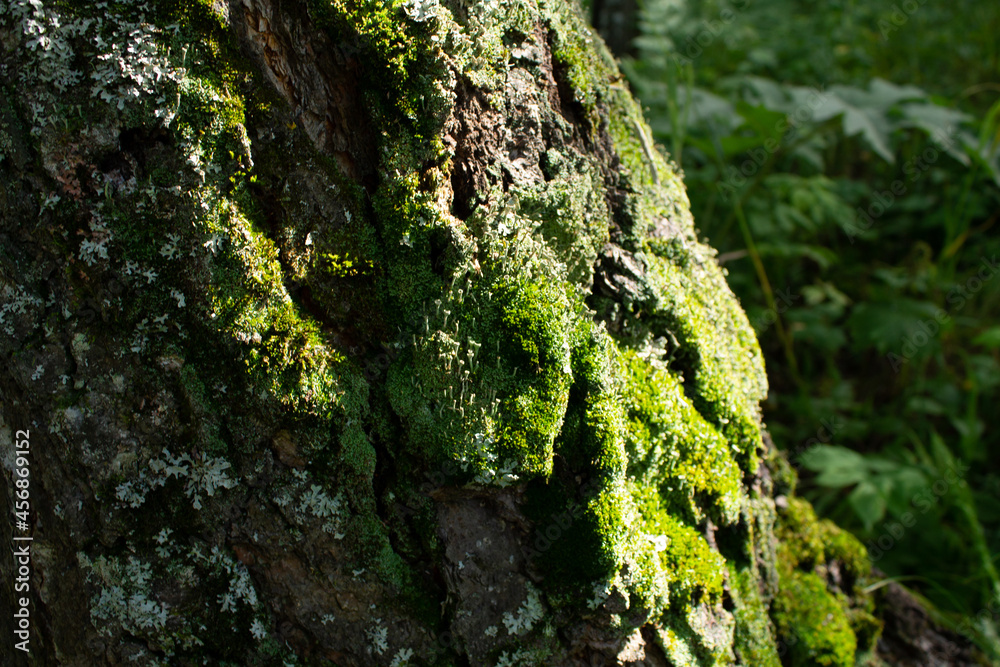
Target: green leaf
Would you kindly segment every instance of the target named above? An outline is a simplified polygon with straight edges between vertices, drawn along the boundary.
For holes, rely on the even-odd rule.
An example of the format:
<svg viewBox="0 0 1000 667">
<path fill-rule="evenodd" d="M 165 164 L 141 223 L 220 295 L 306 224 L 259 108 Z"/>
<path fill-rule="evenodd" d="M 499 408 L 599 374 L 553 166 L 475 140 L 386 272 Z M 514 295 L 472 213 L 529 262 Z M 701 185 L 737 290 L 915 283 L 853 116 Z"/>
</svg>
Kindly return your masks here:
<svg viewBox="0 0 1000 667">
<path fill-rule="evenodd" d="M 787 129 L 787 124 L 782 122 L 786 117 L 784 113 L 774 111 L 763 106 L 753 106 L 745 102 L 738 102 L 735 109 L 743 118 L 748 126 L 754 130 L 763 140 L 771 139 L 780 140 L 785 132 L 782 128 Z"/>
<path fill-rule="evenodd" d="M 763 138 L 757 135 L 751 136 L 726 136 L 719 139 L 719 143 L 722 148 L 724 157 L 728 158 L 740 155 L 755 148 L 762 146 L 764 142 Z"/>
<path fill-rule="evenodd" d="M 745 99 L 755 107 L 768 109 L 779 112 L 791 111 L 790 102 L 789 88 L 771 79 L 755 76 L 736 77 L 735 82 L 741 84 L 745 91 Z"/>
<path fill-rule="evenodd" d="M 828 353 L 832 353 L 846 345 L 846 336 L 841 326 L 830 324 L 831 319 L 839 315 L 839 308 L 833 304 L 826 303 L 817 306 L 789 310 L 786 314 L 795 341 L 806 343 Z"/>
<path fill-rule="evenodd" d="M 730 134 L 743 123 L 743 119 L 736 111 L 733 105 L 727 100 L 704 89 L 694 88 L 691 92 L 691 107 L 689 121 L 689 126 L 694 126 L 708 122 L 721 123 L 724 127 L 723 131 Z"/>
<path fill-rule="evenodd" d="M 866 531 L 870 531 L 878 521 L 885 516 L 887 505 L 885 497 L 872 482 L 866 481 L 859 484 L 847 497 L 847 501 L 864 525 Z"/>
<path fill-rule="evenodd" d="M 902 465 L 898 462 L 880 457 L 869 455 L 864 457 L 867 465 L 870 470 L 877 473 L 893 473 L 899 471 Z"/>
<path fill-rule="evenodd" d="M 886 110 L 905 100 L 922 99 L 928 99 L 927 94 L 921 88 L 910 85 L 898 85 L 877 77 L 869 83 L 868 103 L 875 108 Z"/>
<path fill-rule="evenodd" d="M 861 135 L 862 139 L 881 157 L 887 162 L 894 163 L 895 159 L 888 142 L 888 137 L 891 127 L 884 115 L 875 110 L 855 106 L 831 91 L 814 110 L 814 119 L 821 122 L 842 114 L 842 122 L 843 130 L 846 136 Z"/>
<path fill-rule="evenodd" d="M 800 456 L 800 461 L 805 468 L 819 473 L 815 481 L 818 485 L 830 488 L 839 488 L 858 483 L 868 477 L 868 471 L 864 456 L 857 452 L 841 446 L 829 445 L 816 445 L 805 452 Z"/>
<path fill-rule="evenodd" d="M 945 414 L 945 408 L 940 402 L 929 397 L 921 396 L 914 396 L 909 399 L 906 406 L 907 412 L 917 413 L 923 415 L 940 415 Z"/>
<path fill-rule="evenodd" d="M 865 142 L 881 157 L 887 162 L 892 163 L 896 160 L 889 144 L 889 135 L 894 128 L 888 117 L 888 110 L 902 101 L 912 99 L 925 99 L 926 95 L 921 89 L 911 86 L 899 86 L 876 78 L 870 82 L 868 91 L 848 86 L 833 86 L 822 94 L 820 102 L 814 109 L 814 120 L 821 122 L 842 114 L 843 129 L 846 136 L 860 135 Z"/>
<path fill-rule="evenodd" d="M 934 459 L 934 465 L 940 473 L 954 466 L 954 458 L 951 451 L 945 443 L 943 439 L 935 429 L 930 436 L 931 449 Z"/>
<path fill-rule="evenodd" d="M 854 307 L 847 323 L 856 347 L 860 349 L 867 347 L 873 347 L 883 354 L 890 350 L 898 351 L 907 340 L 921 332 L 929 339 L 935 337 L 942 327 L 937 320 L 940 316 L 940 308 L 933 303 L 908 299 L 896 299 L 888 302 L 861 302 Z"/>
<path fill-rule="evenodd" d="M 899 126 L 919 128 L 925 132 L 949 155 L 965 166 L 969 166 L 972 162 L 962 145 L 975 143 L 972 135 L 960 130 L 961 127 L 971 121 L 971 116 L 960 111 L 932 103 L 914 103 L 901 106 L 903 116 Z"/>
<path fill-rule="evenodd" d="M 986 392 L 1000 385 L 1000 363 L 992 356 L 985 354 L 979 354 L 977 355 L 969 355 L 967 362 L 968 375 L 975 383 L 979 392 Z"/>
<path fill-rule="evenodd" d="M 762 257 L 775 257 L 784 260 L 799 258 L 807 258 L 815 262 L 824 270 L 835 263 L 839 259 L 836 253 L 828 248 L 821 246 L 799 243 L 760 243 L 757 248 Z"/>
<path fill-rule="evenodd" d="M 927 477 L 917 468 L 910 465 L 898 467 L 891 477 L 891 486 L 887 498 L 889 511 L 896 515 L 900 515 L 911 510 L 911 502 L 927 485 Z"/>
<path fill-rule="evenodd" d="M 1000 326 L 995 326 L 982 332 L 972 340 L 973 344 L 979 345 L 991 349 L 995 349 L 1000 348 Z"/>
</svg>

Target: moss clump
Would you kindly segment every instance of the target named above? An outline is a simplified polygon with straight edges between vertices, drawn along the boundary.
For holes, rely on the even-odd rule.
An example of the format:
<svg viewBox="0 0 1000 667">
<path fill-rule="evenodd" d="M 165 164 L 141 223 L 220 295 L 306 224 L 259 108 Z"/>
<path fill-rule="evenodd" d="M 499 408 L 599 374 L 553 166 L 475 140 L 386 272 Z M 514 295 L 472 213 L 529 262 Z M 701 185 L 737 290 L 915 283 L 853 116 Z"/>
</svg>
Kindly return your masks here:
<svg viewBox="0 0 1000 667">
<path fill-rule="evenodd" d="M 868 576 L 870 566 L 865 548 L 857 539 L 828 520 L 818 519 L 812 506 L 802 498 L 788 497 L 786 506 L 781 513 L 777 535 L 780 541 L 779 552 L 781 562 L 787 567 L 809 569 L 819 566 L 824 566 L 834 561 L 842 565 L 847 579 L 845 586 L 848 590 Z"/>
<path fill-rule="evenodd" d="M 720 523 L 729 523 L 736 519 L 743 500 L 740 471 L 732 455 L 727 441 L 692 405 L 679 378 L 662 365 L 642 358 L 634 351 L 626 351 L 623 355 L 626 384 L 625 401 L 628 417 L 626 444 L 631 475 L 659 491 L 676 510 L 684 511 L 692 521 L 700 521 L 709 508 L 711 516 Z"/>
<path fill-rule="evenodd" d="M 495 295 L 501 306 L 496 340 L 517 386 L 512 395 L 503 402 L 503 426 L 499 434 L 501 451 L 520 463 L 526 472 L 551 472 L 553 443 L 560 429 L 567 402 L 571 369 L 569 362 L 569 343 L 562 320 L 568 306 L 564 296 L 552 287 L 523 281 L 498 286 Z"/>
<path fill-rule="evenodd" d="M 570 532 L 544 560 L 548 565 L 553 581 L 557 586 L 586 587 L 586 582 L 601 581 L 610 578 L 619 570 L 625 559 L 629 536 L 627 510 L 629 505 L 624 498 L 625 490 L 613 487 L 604 489 L 586 501 L 580 519 Z"/>
<path fill-rule="evenodd" d="M 700 600 L 710 602 L 717 601 L 722 592 L 725 569 L 725 562 L 722 556 L 710 547 L 704 536 L 668 512 L 664 506 L 662 497 L 652 488 L 633 486 L 633 495 L 643 518 L 645 534 L 659 555 L 661 566 L 670 586 L 671 599 L 683 605 Z"/>
<path fill-rule="evenodd" d="M 773 493 L 774 497 L 785 496 L 794 496 L 798 481 L 798 475 L 795 468 L 789 463 L 788 458 L 775 447 L 770 445 L 766 454 L 766 463 L 771 475 L 773 486 Z"/>
<path fill-rule="evenodd" d="M 855 664 L 857 641 L 849 622 L 843 606 L 833 594 L 829 592 L 823 579 L 811 572 L 794 571 L 782 577 L 781 588 L 774 602 L 772 613 L 782 645 L 787 647 L 788 663 L 791 667 L 804 667 L 808 665 L 819 665 L 825 667 L 850 667 Z"/>
<path fill-rule="evenodd" d="M 744 665 L 756 667 L 781 667 L 781 662 L 775 642 L 775 633 L 768 612 L 768 607 L 760 592 L 758 575 L 750 568 L 738 569 L 730 563 L 729 568 L 730 589 L 735 609 L 735 619 L 734 650 L 739 661 Z"/>
<path fill-rule="evenodd" d="M 514 192 L 519 200 L 521 214 L 538 223 L 538 232 L 562 263 L 566 265 L 566 276 L 570 282 L 587 286 L 592 280 L 593 266 L 600 250 L 607 241 L 609 225 L 607 208 L 603 196 L 599 170 L 590 160 L 562 154 L 551 148 L 544 156 L 543 167 L 547 180 L 542 183 L 516 186 Z"/>
<path fill-rule="evenodd" d="M 778 554 L 779 591 L 772 609 L 772 616 L 779 633 L 779 639 L 788 649 L 792 665 L 852 665 L 872 651 L 881 631 L 881 623 L 873 616 L 874 602 L 862 589 L 870 571 L 866 551 L 857 539 L 828 520 L 818 520 L 811 505 L 803 499 L 788 496 L 786 506 L 780 514 L 776 535 L 779 539 Z"/>
<path fill-rule="evenodd" d="M 345 40 L 363 49 L 366 61 L 372 69 L 367 81 L 368 95 L 385 121 L 403 120 L 419 128 L 427 118 L 433 119 L 442 103 L 442 90 L 432 83 L 443 76 L 443 66 L 424 32 L 432 27 L 406 20 L 401 4 L 382 2 L 378 0 L 309 0 L 310 9 L 318 24 L 327 30 L 336 41 Z"/>
<path fill-rule="evenodd" d="M 626 454 L 624 450 L 624 416 L 618 377 L 617 348 L 602 327 L 580 317 L 572 337 L 571 369 L 573 378 L 562 428 L 556 442 L 556 449 L 570 470 L 594 475 L 601 479 L 621 479 L 626 469 Z"/>
<path fill-rule="evenodd" d="M 680 347 L 677 363 L 684 369 L 685 388 L 699 412 L 726 437 L 742 470 L 751 472 L 756 469 L 759 451 L 762 447 L 758 401 L 767 393 L 760 350 L 746 317 L 726 286 L 721 272 L 704 250 L 692 247 L 681 260 L 668 261 L 660 256 L 651 260 L 651 282 L 659 298 L 646 307 L 662 329 L 670 332 Z"/>
<path fill-rule="evenodd" d="M 473 288 L 471 278 L 458 281 L 424 312 L 421 336 L 412 335 L 412 345 L 389 371 L 389 396 L 392 406 L 403 419 L 414 444 L 434 460 L 456 461 L 477 482 L 505 482 L 546 474 L 552 471 L 553 444 L 561 426 L 568 399 L 571 377 L 568 315 L 574 311 L 564 290 L 552 280 L 533 281 L 500 273 L 494 280 L 484 280 Z M 488 264 L 484 271 L 495 270 Z"/>
</svg>

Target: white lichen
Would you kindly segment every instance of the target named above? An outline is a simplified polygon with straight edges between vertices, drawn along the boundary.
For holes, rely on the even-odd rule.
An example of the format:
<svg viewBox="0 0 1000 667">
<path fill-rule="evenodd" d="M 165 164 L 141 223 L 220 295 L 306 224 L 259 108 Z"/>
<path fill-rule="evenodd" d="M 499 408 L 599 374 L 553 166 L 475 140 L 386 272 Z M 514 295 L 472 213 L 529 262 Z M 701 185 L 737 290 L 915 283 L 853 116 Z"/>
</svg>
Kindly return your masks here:
<svg viewBox="0 0 1000 667">
<path fill-rule="evenodd" d="M 304 523 L 311 518 L 320 519 L 322 523 L 322 530 L 327 533 L 333 535 L 335 539 L 342 539 L 346 536 L 342 529 L 347 517 L 347 513 L 343 496 L 339 493 L 332 497 L 320 485 L 310 484 L 308 488 L 300 493 L 293 515 L 298 522 Z M 305 471 L 295 470 L 296 486 L 303 488 L 308 477 Z M 282 506 L 286 506 L 289 500 L 286 492 L 276 498 L 276 502 Z"/>
<path fill-rule="evenodd" d="M 88 266 L 93 266 L 100 260 L 108 260 L 108 243 L 113 239 L 113 235 L 101 218 L 98 213 L 94 212 L 89 222 L 90 232 L 89 236 L 82 241 L 78 255 Z"/>
<path fill-rule="evenodd" d="M 534 625 L 544 614 L 544 610 L 538 590 L 533 585 L 527 584 L 527 598 L 518 610 L 516 615 L 510 612 L 505 612 L 502 619 L 509 635 L 519 635 L 531 630 Z"/>
<path fill-rule="evenodd" d="M 178 244 L 180 240 L 179 236 L 175 234 L 168 234 L 168 240 L 159 248 L 159 254 L 168 260 L 172 260 L 179 256 L 180 252 L 178 248 Z"/>
<path fill-rule="evenodd" d="M 40 308 L 43 304 L 43 300 L 28 292 L 23 284 L 16 285 L 3 285 L 0 289 L 0 325 L 8 336 L 15 336 L 15 321 L 16 316 L 26 315 L 31 307 Z"/>
<path fill-rule="evenodd" d="M 212 498 L 220 488 L 230 489 L 237 483 L 225 473 L 232 465 L 221 457 L 203 457 L 196 460 L 186 453 L 175 457 L 165 448 L 159 458 L 151 459 L 148 464 L 149 475 L 142 469 L 136 478 L 120 483 L 116 490 L 116 497 L 123 503 L 135 509 L 143 504 L 149 491 L 164 486 L 169 479 L 173 478 L 185 480 L 184 492 L 192 501 L 194 509 L 202 509 L 202 492 Z"/>
<path fill-rule="evenodd" d="M 424 22 L 436 16 L 439 6 L 438 0 L 409 0 L 403 4 L 404 11 L 411 19 L 417 22 Z"/>
<path fill-rule="evenodd" d="M 406 667 L 414 654 L 413 650 L 409 648 L 403 648 L 396 653 L 389 667 Z"/>
<path fill-rule="evenodd" d="M 366 631 L 366 635 L 370 643 L 369 652 L 374 652 L 379 655 L 383 655 L 388 648 L 388 631 L 386 627 L 382 625 L 382 618 L 375 618 L 373 624 Z"/>
<path fill-rule="evenodd" d="M 90 580 L 96 584 L 100 590 L 91 600 L 91 613 L 97 620 L 118 623 L 127 631 L 159 631 L 165 626 L 169 615 L 168 606 L 149 597 L 149 583 L 152 578 L 151 565 L 131 556 L 123 563 L 120 559 L 101 556 L 92 561 L 82 552 L 78 557 Z M 98 626 L 107 636 L 111 636 L 111 629 L 104 623 Z"/>
<path fill-rule="evenodd" d="M 521 666 L 537 664 L 537 661 L 533 660 L 531 653 L 523 649 L 519 649 L 513 653 L 503 652 L 497 662 L 495 667 L 521 667 Z"/>
<path fill-rule="evenodd" d="M 250 631 L 253 638 L 259 641 L 265 639 L 268 634 L 267 629 L 260 619 L 254 619 L 253 623 L 251 624 Z"/>
</svg>

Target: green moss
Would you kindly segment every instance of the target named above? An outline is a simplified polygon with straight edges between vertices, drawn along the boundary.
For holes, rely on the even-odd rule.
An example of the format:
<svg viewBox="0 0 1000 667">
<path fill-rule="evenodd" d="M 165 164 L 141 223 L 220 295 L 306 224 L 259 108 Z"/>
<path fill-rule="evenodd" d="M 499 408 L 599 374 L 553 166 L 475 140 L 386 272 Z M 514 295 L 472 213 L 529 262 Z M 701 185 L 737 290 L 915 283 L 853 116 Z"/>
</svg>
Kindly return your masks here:
<svg viewBox="0 0 1000 667">
<path fill-rule="evenodd" d="M 740 664 L 756 667 L 781 667 L 781 662 L 776 646 L 773 628 L 768 613 L 768 608 L 760 593 L 758 575 L 750 568 L 737 569 L 734 565 L 729 565 L 730 590 L 733 599 L 735 619 L 734 649 Z"/>
<path fill-rule="evenodd" d="M 644 522 L 644 531 L 659 555 L 661 566 L 670 585 L 671 599 L 677 604 L 685 605 L 698 600 L 706 600 L 710 603 L 717 601 L 722 592 L 725 569 L 725 561 L 719 553 L 711 548 L 703 536 L 666 511 L 661 497 L 653 488 L 633 486 L 633 494 Z"/>
<path fill-rule="evenodd" d="M 697 412 L 691 403 L 680 380 L 665 367 L 642 358 L 630 349 L 623 354 L 626 382 L 625 401 L 628 417 L 626 445 L 630 475 L 657 489 L 676 509 L 684 512 L 693 520 L 700 520 L 707 509 L 716 521 L 728 524 L 737 518 L 743 499 L 741 474 L 725 438 Z"/>
<path fill-rule="evenodd" d="M 553 55 L 566 69 L 566 76 L 574 95 L 574 101 L 584 108 L 591 122 L 592 129 L 596 131 L 598 125 L 597 108 L 598 101 L 605 96 L 609 84 L 617 78 L 618 72 L 613 58 L 582 16 L 576 3 L 561 3 L 545 9 L 549 12 L 549 24 L 553 31 Z"/>
<path fill-rule="evenodd" d="M 781 588 L 774 602 L 772 613 L 778 631 L 780 645 L 787 648 L 787 664 L 793 667 L 818 665 L 825 667 L 852 667 L 855 663 L 857 640 L 851 628 L 843 607 L 834 595 L 827 590 L 826 583 L 814 573 L 794 571 L 782 577 Z"/>
<path fill-rule="evenodd" d="M 434 135 L 434 124 L 449 104 L 435 81 L 447 78 L 446 70 L 423 32 L 428 28 L 406 18 L 400 3 L 387 3 L 376 0 L 310 0 L 309 6 L 318 23 L 338 41 L 345 39 L 356 44 L 364 51 L 364 60 L 372 69 L 364 84 L 365 94 L 374 104 L 376 113 L 387 124 L 399 120 L 416 129 L 419 136 Z"/>
<path fill-rule="evenodd" d="M 626 457 L 623 445 L 624 425 L 622 406 L 616 381 L 615 346 L 606 332 L 585 319 L 579 318 L 571 337 L 571 361 L 572 379 L 564 422 L 556 443 L 556 451 L 566 462 L 570 470 L 599 475 L 603 478 L 621 478 L 625 471 Z"/>
<path fill-rule="evenodd" d="M 214 280 L 208 285 L 208 302 L 203 306 L 208 312 L 208 327 L 229 338 L 243 360 L 250 381 L 258 390 L 266 391 L 288 405 L 329 417 L 344 391 L 337 375 L 351 372 L 344 359 L 325 344 L 315 322 L 302 315 L 285 290 L 275 245 L 237 212 L 228 211 L 208 225 L 207 232 L 225 234 L 226 241 L 218 259 L 213 265 Z"/>
<path fill-rule="evenodd" d="M 767 451 L 766 456 L 767 467 L 770 471 L 773 482 L 773 493 L 775 497 L 794 495 L 798 482 L 798 475 L 796 469 L 790 464 L 786 455 L 772 445 Z"/>
<path fill-rule="evenodd" d="M 860 582 L 871 569 L 865 548 L 855 537 L 828 520 L 819 520 L 810 504 L 801 498 L 789 497 L 782 513 L 777 535 L 780 541 L 780 559 L 788 567 L 810 569 L 818 565 L 825 565 L 831 561 L 836 561 L 844 567 L 850 585 Z"/>
<path fill-rule="evenodd" d="M 424 312 L 420 336 L 412 335 L 413 346 L 389 370 L 389 400 L 404 420 L 414 444 L 432 457 L 459 462 L 478 481 L 501 480 L 506 476 L 528 477 L 551 472 L 554 440 L 559 432 L 566 409 L 571 379 L 567 313 L 572 312 L 566 293 L 554 282 L 512 279 L 501 273 L 494 282 L 485 279 L 473 288 L 471 280 L 453 282 L 453 287 Z"/>
<path fill-rule="evenodd" d="M 672 334 L 680 345 L 683 363 L 686 367 L 685 387 L 698 411 L 724 435 L 736 454 L 740 467 L 750 473 L 757 468 L 758 452 L 762 448 L 758 402 L 767 392 L 760 350 L 746 317 L 726 285 L 721 273 L 711 258 L 692 248 L 687 262 L 676 264 L 654 255 L 650 258 L 652 265 L 652 281 L 660 300 L 651 310 L 651 315 L 662 322 L 661 326 Z"/>
<path fill-rule="evenodd" d="M 539 224 L 538 231 L 562 263 L 566 264 L 566 276 L 572 282 L 587 286 L 592 279 L 593 267 L 600 250 L 608 240 L 609 223 L 599 170 L 585 159 L 573 159 L 551 149 L 545 155 L 543 167 L 549 180 L 539 184 L 515 186 L 513 190 L 519 200 L 519 213 Z"/>
<path fill-rule="evenodd" d="M 828 521 L 826 525 L 827 541 L 826 554 L 828 559 L 836 560 L 844 566 L 846 574 L 851 581 L 852 586 L 867 579 L 870 575 L 871 565 L 867 551 L 860 541 L 851 534 Z"/>
<path fill-rule="evenodd" d="M 560 429 L 568 398 L 570 374 L 569 347 L 564 321 L 564 313 L 570 309 L 565 297 L 555 286 L 523 281 L 511 284 L 501 284 L 493 291 L 495 300 L 500 304 L 498 328 L 494 338 L 517 386 L 503 404 L 503 426 L 499 432 L 501 451 L 522 463 L 526 472 L 551 472 L 553 443 Z"/>
<path fill-rule="evenodd" d="M 875 656 L 877 644 L 883 630 L 883 621 L 874 614 L 874 605 L 870 604 L 863 608 L 850 608 L 846 611 L 849 624 L 856 637 L 859 663 L 878 665 L 879 661 Z"/>
<path fill-rule="evenodd" d="M 776 533 L 780 543 L 781 561 L 787 568 L 799 568 L 811 569 L 818 565 L 826 565 L 825 544 L 826 531 L 824 525 L 820 524 L 811 505 L 803 499 L 792 497 L 787 499 L 788 505 L 781 513 L 781 519 Z"/>
<path fill-rule="evenodd" d="M 692 604 L 672 609 L 660 622 L 657 633 L 658 642 L 672 664 L 678 667 L 722 667 L 733 663 L 733 645 L 734 619 L 720 605 Z"/>
<path fill-rule="evenodd" d="M 590 497 L 575 499 L 568 503 L 560 498 L 561 488 L 549 488 L 546 493 L 536 496 L 536 505 L 541 497 L 560 503 L 553 507 L 569 513 L 565 528 L 555 540 L 536 541 L 536 545 L 545 547 L 535 558 L 537 563 L 546 572 L 547 588 L 554 593 L 569 594 L 569 606 L 578 610 L 583 607 L 592 586 L 613 580 L 632 550 L 631 503 L 626 490 L 620 487 L 607 486 L 598 490 Z M 545 537 L 544 531 L 554 522 L 549 518 L 540 525 L 540 536 Z M 593 606 L 604 600 L 600 599 Z"/>
<path fill-rule="evenodd" d="M 788 647 L 794 664 L 854 665 L 856 652 L 859 659 L 872 650 L 881 631 L 881 623 L 873 616 L 874 600 L 861 590 L 870 572 L 866 551 L 857 539 L 828 520 L 818 520 L 811 505 L 803 499 L 788 496 L 786 506 L 781 513 L 776 535 L 779 539 L 778 560 L 780 587 L 772 612 L 782 640 Z M 839 573 L 838 581 L 829 584 L 823 579 L 834 566 Z"/>
</svg>

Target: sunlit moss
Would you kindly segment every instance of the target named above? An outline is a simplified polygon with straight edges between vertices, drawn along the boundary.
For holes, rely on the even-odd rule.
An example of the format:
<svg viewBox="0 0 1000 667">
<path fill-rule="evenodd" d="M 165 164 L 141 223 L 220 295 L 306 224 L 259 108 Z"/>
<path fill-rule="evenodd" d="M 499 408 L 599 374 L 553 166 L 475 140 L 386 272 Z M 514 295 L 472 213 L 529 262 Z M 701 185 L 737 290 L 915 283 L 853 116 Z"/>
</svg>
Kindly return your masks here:
<svg viewBox="0 0 1000 667">
<path fill-rule="evenodd" d="M 719 553 L 711 548 L 703 536 L 664 509 L 662 497 L 650 487 L 633 487 L 636 500 L 644 522 L 645 533 L 659 555 L 662 567 L 670 583 L 672 599 L 684 602 L 705 596 L 710 600 L 717 600 L 722 591 L 725 568 L 725 561 Z"/>
<path fill-rule="evenodd" d="M 794 667 L 810 665 L 820 665 L 824 667 L 849 667 L 855 664 L 856 638 L 850 627 L 843 607 L 832 593 L 828 591 L 825 582 L 814 573 L 794 571 L 782 578 L 782 586 L 775 600 L 772 612 L 779 635 L 779 639 L 787 649 L 788 663 Z"/>
<path fill-rule="evenodd" d="M 719 521 L 730 522 L 735 519 L 742 503 L 741 475 L 725 438 L 702 417 L 692 405 L 680 380 L 667 369 L 644 360 L 631 350 L 624 354 L 627 383 L 626 402 L 629 418 L 627 445 L 631 474 L 657 489 L 679 509 L 688 512 L 693 519 L 701 519 L 709 499 L 712 503 L 713 515 Z"/>
<path fill-rule="evenodd" d="M 736 622 L 734 640 L 734 649 L 741 664 L 763 667 L 780 667 L 781 661 L 775 642 L 775 635 L 768 612 L 768 606 L 762 598 L 758 578 L 750 568 L 738 569 L 730 564 L 729 569 L 731 590 L 734 602 Z"/>
<path fill-rule="evenodd" d="M 812 507 L 802 499 L 789 497 L 786 508 L 781 512 L 776 534 L 779 540 L 778 553 L 779 591 L 772 608 L 772 615 L 782 643 L 788 648 L 792 665 L 854 665 L 856 659 L 871 651 L 881 631 L 881 624 L 872 614 L 874 604 L 870 596 L 860 590 L 870 570 L 865 549 L 854 537 L 827 520 L 818 520 Z M 827 574 L 835 564 L 840 574 L 840 580 L 828 582 L 819 574 Z"/>
</svg>

